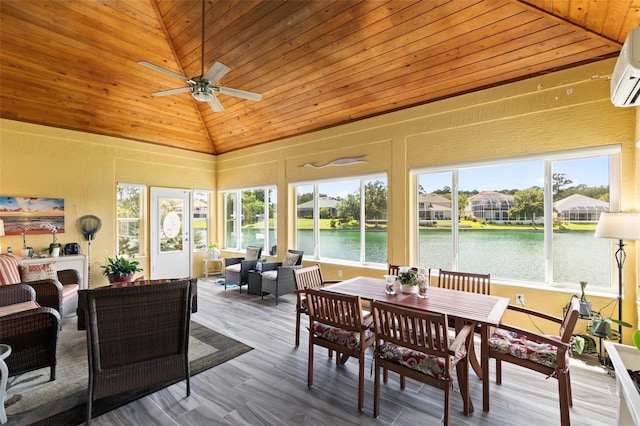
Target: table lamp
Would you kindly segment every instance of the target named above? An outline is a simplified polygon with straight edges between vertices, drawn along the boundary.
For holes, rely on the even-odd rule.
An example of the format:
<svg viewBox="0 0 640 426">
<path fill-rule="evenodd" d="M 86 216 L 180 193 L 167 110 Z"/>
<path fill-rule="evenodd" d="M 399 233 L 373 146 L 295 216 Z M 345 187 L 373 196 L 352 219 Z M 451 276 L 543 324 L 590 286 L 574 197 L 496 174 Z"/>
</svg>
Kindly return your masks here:
<svg viewBox="0 0 640 426">
<path fill-rule="evenodd" d="M 640 212 L 606 212 L 601 214 L 597 226 L 594 237 L 603 238 L 618 239 L 618 248 L 615 253 L 615 257 L 618 268 L 618 320 L 622 322 L 622 314 L 623 288 L 622 275 L 623 267 L 626 257 L 623 240 L 640 240 Z M 619 342 L 622 343 L 622 327 L 619 323 L 618 327 L 619 335 Z"/>
</svg>

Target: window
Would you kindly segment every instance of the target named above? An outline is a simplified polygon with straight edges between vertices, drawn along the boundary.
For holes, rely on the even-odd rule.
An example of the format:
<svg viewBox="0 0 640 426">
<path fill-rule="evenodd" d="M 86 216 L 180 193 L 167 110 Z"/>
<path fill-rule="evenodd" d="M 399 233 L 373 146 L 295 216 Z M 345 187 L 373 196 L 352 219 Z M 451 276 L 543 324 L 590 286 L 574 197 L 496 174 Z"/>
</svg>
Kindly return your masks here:
<svg viewBox="0 0 640 426">
<path fill-rule="evenodd" d="M 209 219 L 210 191 L 200 190 L 193 190 L 193 229 L 194 251 L 208 251 L 208 242 L 215 242 L 210 240 Z"/>
<path fill-rule="evenodd" d="M 118 245 L 117 249 L 118 253 L 132 256 L 143 255 L 141 243 L 143 235 L 142 229 L 142 213 L 144 210 L 145 195 L 145 185 L 119 183 L 117 186 L 117 235 Z"/>
<path fill-rule="evenodd" d="M 295 186 L 296 202 L 296 244 L 298 249 L 317 259 L 331 259 L 355 262 L 365 264 L 387 264 L 387 176 L 371 176 L 371 177 L 324 181 L 311 184 L 300 184 Z"/>
<path fill-rule="evenodd" d="M 617 210 L 617 166 L 619 159 L 618 150 L 610 149 L 576 151 L 543 157 L 516 159 L 511 161 L 414 171 L 418 186 L 417 218 L 418 230 L 418 259 L 421 266 L 492 274 L 494 278 L 551 285 L 577 286 L 579 281 L 588 281 L 592 288 L 611 289 L 611 259 L 608 240 L 594 238 L 594 233 L 600 214 L 604 211 Z M 610 198 L 614 199 L 616 205 L 610 205 Z"/>
<path fill-rule="evenodd" d="M 263 247 L 263 252 L 268 253 L 271 246 L 275 245 L 276 232 L 277 194 L 276 189 L 272 187 L 264 187 L 224 192 L 225 218 L 225 248 L 241 250 L 249 246 L 258 246 Z"/>
</svg>

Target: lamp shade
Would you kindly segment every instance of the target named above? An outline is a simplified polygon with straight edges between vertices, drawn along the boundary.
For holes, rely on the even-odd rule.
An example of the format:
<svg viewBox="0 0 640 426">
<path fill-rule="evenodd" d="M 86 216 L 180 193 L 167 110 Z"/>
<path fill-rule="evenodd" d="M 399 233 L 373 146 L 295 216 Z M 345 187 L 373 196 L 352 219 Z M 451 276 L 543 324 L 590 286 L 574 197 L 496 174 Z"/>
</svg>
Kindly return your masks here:
<svg viewBox="0 0 640 426">
<path fill-rule="evenodd" d="M 4 221 L 0 219 L 0 237 L 5 236 L 5 234 Z"/>
<path fill-rule="evenodd" d="M 595 233 L 595 237 L 602 238 L 607 238 L 623 240 L 640 240 L 640 212 L 607 212 L 601 214 L 597 226 Z"/>
</svg>

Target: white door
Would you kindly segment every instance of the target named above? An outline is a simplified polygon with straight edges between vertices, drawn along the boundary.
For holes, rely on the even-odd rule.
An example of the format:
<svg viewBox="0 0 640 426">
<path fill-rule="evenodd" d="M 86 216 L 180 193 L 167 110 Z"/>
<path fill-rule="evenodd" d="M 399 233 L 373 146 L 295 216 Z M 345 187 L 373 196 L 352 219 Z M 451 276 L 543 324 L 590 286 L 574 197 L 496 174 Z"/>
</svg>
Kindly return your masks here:
<svg viewBox="0 0 640 426">
<path fill-rule="evenodd" d="M 151 221 L 150 225 L 151 235 L 151 255 L 150 260 L 151 270 L 150 279 L 177 278 L 185 278 L 191 276 L 191 209 L 191 191 L 178 189 L 151 187 Z"/>
</svg>

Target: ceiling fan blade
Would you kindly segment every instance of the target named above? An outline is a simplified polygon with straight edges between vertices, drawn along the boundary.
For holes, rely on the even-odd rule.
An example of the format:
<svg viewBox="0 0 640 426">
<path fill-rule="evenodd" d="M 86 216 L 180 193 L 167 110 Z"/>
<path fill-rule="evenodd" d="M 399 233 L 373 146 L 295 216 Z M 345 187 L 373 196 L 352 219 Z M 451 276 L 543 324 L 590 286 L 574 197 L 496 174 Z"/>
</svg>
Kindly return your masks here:
<svg viewBox="0 0 640 426">
<path fill-rule="evenodd" d="M 139 61 L 138 64 L 142 65 L 155 70 L 166 74 L 171 76 L 185 81 L 189 81 L 189 79 L 181 75 L 174 72 L 153 64 L 145 61 Z"/>
<path fill-rule="evenodd" d="M 219 62 L 215 62 L 204 75 L 202 78 L 209 81 L 210 83 L 214 83 L 218 81 L 225 75 L 230 71 L 230 68 L 223 64 Z"/>
<path fill-rule="evenodd" d="M 211 108 L 214 112 L 221 112 L 225 109 L 215 95 L 213 95 L 213 99 L 210 101 L 208 103 Z"/>
<path fill-rule="evenodd" d="M 257 101 L 262 101 L 262 95 L 257 93 L 236 89 L 224 87 L 216 86 L 217 91 L 225 95 L 237 97 L 250 100 Z"/>
<path fill-rule="evenodd" d="M 166 96 L 184 92 L 188 91 L 192 91 L 192 87 L 181 87 L 183 88 L 178 88 L 161 91 L 156 92 L 152 93 L 151 92 L 152 96 Z"/>
</svg>

